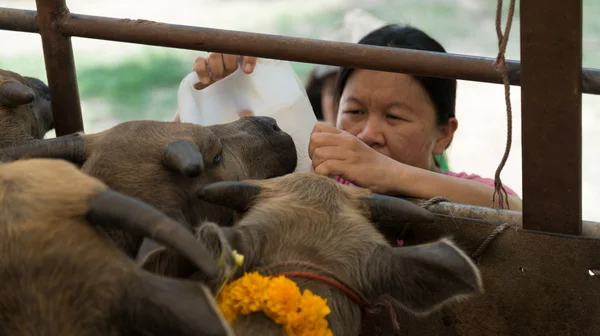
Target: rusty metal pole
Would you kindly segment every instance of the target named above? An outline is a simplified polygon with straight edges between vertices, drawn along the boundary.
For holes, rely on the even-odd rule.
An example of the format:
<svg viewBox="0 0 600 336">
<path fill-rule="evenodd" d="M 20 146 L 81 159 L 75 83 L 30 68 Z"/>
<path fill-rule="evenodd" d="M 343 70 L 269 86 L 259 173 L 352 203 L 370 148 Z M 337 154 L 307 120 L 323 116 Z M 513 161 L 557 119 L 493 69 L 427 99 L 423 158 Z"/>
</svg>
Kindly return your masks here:
<svg viewBox="0 0 600 336">
<path fill-rule="evenodd" d="M 37 23 L 41 37 L 49 88 L 51 96 L 52 109 L 55 122 L 55 131 L 57 136 L 83 131 L 83 123 L 72 46 L 70 37 L 62 34 L 58 28 L 68 19 L 70 14 L 64 0 L 36 0 L 37 10 Z"/>
<path fill-rule="evenodd" d="M 520 6 L 521 38 L 522 144 L 523 196 L 523 228 L 556 233 L 579 235 L 582 230 L 582 118 L 581 114 L 582 102 L 581 96 L 582 90 L 582 0 L 547 0 L 542 4 L 538 1 L 521 1 Z"/>
<path fill-rule="evenodd" d="M 169 24 L 144 20 L 134 20 L 85 15 L 73 13 L 59 27 L 63 35 L 127 43 L 212 52 L 220 52 L 240 54 L 298 62 L 354 67 L 367 69 L 415 74 L 419 75 L 502 84 L 502 79 L 492 66 L 494 58 L 432 52 L 398 48 L 391 48 L 303 38 Z M 33 20 L 36 11 L 7 8 L 0 7 L 0 29 L 35 33 L 39 32 Z M 583 68 L 583 93 L 600 94 L 600 69 Z M 507 60 L 512 85 L 520 85 L 520 62 L 512 60 Z"/>
</svg>

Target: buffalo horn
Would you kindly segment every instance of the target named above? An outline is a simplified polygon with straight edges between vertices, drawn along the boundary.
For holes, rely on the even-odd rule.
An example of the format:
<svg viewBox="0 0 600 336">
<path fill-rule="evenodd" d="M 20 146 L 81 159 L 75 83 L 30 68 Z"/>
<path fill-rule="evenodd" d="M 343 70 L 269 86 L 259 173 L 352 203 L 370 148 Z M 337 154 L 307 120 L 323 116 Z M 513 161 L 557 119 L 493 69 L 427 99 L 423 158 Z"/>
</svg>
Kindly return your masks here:
<svg viewBox="0 0 600 336">
<path fill-rule="evenodd" d="M 385 233 L 390 233 L 395 235 L 399 235 L 405 224 L 412 223 L 429 223 L 434 222 L 435 218 L 434 214 L 416 204 L 404 199 L 380 194 L 374 194 L 370 197 L 362 199 L 362 202 L 369 208 L 371 216 L 371 220 L 378 229 Z"/>
<path fill-rule="evenodd" d="M 198 194 L 198 197 L 204 201 L 224 206 L 239 212 L 243 212 L 247 211 L 251 202 L 261 191 L 261 187 L 257 185 L 241 181 L 222 181 L 205 185 Z"/>
<path fill-rule="evenodd" d="M 13 160 L 31 158 L 48 158 L 63 159 L 75 164 L 82 165 L 86 158 L 85 151 L 85 142 L 84 138 L 78 135 L 71 135 L 45 140 L 36 141 L 26 144 L 18 146 L 5 148 L 0 151 L 0 159 Z"/>
<path fill-rule="evenodd" d="M 199 176 L 204 170 L 204 163 L 202 155 L 194 144 L 186 140 L 178 140 L 170 143 L 165 147 L 163 154 L 163 161 L 166 166 L 173 170 L 191 178 Z"/>
<path fill-rule="evenodd" d="M 218 271 L 216 262 L 206 256 L 210 255 L 207 248 L 195 239 L 194 235 L 181 224 L 169 218 L 163 213 L 146 203 L 137 199 L 109 189 L 102 192 L 93 199 L 85 218 L 94 226 L 122 229 L 136 235 L 147 237 L 173 249 L 187 258 L 198 267 L 200 271 L 210 277 L 215 277 Z"/>
</svg>

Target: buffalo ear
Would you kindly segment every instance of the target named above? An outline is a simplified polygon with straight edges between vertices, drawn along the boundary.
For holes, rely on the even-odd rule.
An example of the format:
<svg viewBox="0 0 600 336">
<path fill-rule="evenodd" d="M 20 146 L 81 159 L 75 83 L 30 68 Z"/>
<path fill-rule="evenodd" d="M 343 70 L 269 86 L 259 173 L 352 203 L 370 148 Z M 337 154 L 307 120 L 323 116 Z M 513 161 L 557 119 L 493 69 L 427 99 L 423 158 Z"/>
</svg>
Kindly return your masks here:
<svg viewBox="0 0 600 336">
<path fill-rule="evenodd" d="M 242 244 L 243 239 L 240 232 L 236 228 L 226 227 L 221 227 L 211 222 L 205 222 L 197 230 L 197 240 L 209 250 L 209 259 L 218 261 L 221 270 L 216 278 L 197 273 L 199 272 L 198 267 L 173 249 L 169 249 L 161 246 L 149 252 L 144 258 L 139 260 L 138 264 L 142 269 L 157 274 L 177 278 L 191 278 L 211 284 L 218 284 L 222 280 L 221 277 L 228 274 L 235 266 L 235 260 L 232 253 L 235 250 L 246 258 L 245 265 L 248 260 L 244 253 L 250 249 Z"/>
<path fill-rule="evenodd" d="M 191 281 L 175 279 L 154 275 L 146 272 L 142 272 L 139 286 L 132 290 L 134 294 L 125 308 L 129 317 L 129 327 L 144 334 L 152 335 L 215 336 L 234 336 L 233 331 L 219 310 L 212 294 L 204 284 Z"/>
<path fill-rule="evenodd" d="M 183 258 L 181 255 L 174 251 L 162 246 L 161 246 L 147 253 L 144 258 L 139 260 L 138 263 L 139 267 L 149 272 L 160 275 L 175 278 L 187 278 L 199 271 L 197 267 L 186 258 Z"/>
<path fill-rule="evenodd" d="M 367 274 L 375 291 L 376 296 L 389 295 L 406 310 L 417 315 L 427 314 L 438 309 L 447 302 L 483 292 L 483 287 L 480 272 L 470 258 L 449 239 L 444 238 L 435 242 L 413 246 L 393 248 L 386 246 L 373 254 Z"/>
</svg>

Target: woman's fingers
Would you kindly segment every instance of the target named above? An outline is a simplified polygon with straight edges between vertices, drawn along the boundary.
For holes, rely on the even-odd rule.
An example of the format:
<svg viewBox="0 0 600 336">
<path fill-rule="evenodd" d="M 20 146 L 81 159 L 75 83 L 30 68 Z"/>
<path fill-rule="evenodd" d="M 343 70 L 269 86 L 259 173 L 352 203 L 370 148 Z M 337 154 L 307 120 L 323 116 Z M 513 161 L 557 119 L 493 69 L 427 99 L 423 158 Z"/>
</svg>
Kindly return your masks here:
<svg viewBox="0 0 600 336">
<path fill-rule="evenodd" d="M 327 160 L 314 168 L 315 173 L 324 176 L 343 176 L 343 170 L 345 163 L 339 160 Z"/>
<path fill-rule="evenodd" d="M 323 147 L 319 147 L 314 150 L 312 157 L 312 164 L 315 169 L 320 165 L 329 160 L 343 161 L 347 161 L 348 153 L 339 147 L 335 146 L 325 146 Z"/>
<path fill-rule="evenodd" d="M 238 62 L 239 56 L 235 55 L 227 54 L 222 54 L 222 58 L 224 66 L 225 72 L 225 76 L 226 76 L 234 72 L 238 69 Z"/>
<path fill-rule="evenodd" d="M 317 122 L 313 128 L 312 132 L 310 133 L 317 133 L 324 132 L 338 134 L 342 133 L 342 131 L 335 127 L 335 126 L 325 122 Z"/>
<path fill-rule="evenodd" d="M 254 69 L 257 62 L 257 57 L 245 56 L 243 58 L 242 65 L 243 73 L 244 71 L 247 75 L 248 74 L 252 73 Z"/>
<path fill-rule="evenodd" d="M 319 133 L 312 133 L 310 137 L 309 146 L 309 157 L 313 160 L 314 153 L 317 148 L 322 147 L 331 146 L 338 147 L 338 151 L 340 146 L 343 142 L 343 135 L 335 133 L 317 132 Z"/>
<path fill-rule="evenodd" d="M 200 81 L 200 82 L 195 84 L 194 87 L 195 89 L 200 90 L 210 85 L 212 81 L 207 68 L 207 59 L 199 57 L 195 60 L 193 69 L 196 73 Z"/>
<path fill-rule="evenodd" d="M 223 58 L 222 54 L 216 53 L 211 53 L 208 58 L 207 62 L 208 62 L 208 71 L 213 81 L 218 81 L 226 76 L 225 71 Z"/>
<path fill-rule="evenodd" d="M 201 82 L 194 84 L 195 89 L 200 90 L 205 88 L 213 83 L 226 77 L 238 69 L 240 56 L 236 55 L 217 53 L 211 53 L 207 58 L 199 57 L 195 60 L 193 68 Z M 247 75 L 253 72 L 257 61 L 257 57 L 243 56 L 242 61 L 243 70 Z"/>
</svg>

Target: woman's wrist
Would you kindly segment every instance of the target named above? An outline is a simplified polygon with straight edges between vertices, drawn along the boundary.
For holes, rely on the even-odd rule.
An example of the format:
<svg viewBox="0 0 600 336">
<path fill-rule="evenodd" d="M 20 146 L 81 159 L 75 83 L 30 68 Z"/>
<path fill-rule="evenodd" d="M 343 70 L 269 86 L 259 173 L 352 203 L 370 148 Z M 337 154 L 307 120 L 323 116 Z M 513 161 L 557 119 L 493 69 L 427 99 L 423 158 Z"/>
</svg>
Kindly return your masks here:
<svg viewBox="0 0 600 336">
<path fill-rule="evenodd" d="M 387 194 L 418 198 L 430 198 L 435 191 L 431 189 L 439 189 L 431 186 L 436 185 L 443 184 L 439 173 L 434 172 L 421 168 L 408 165 L 395 161 L 397 163 L 390 167 L 390 172 L 388 173 L 389 179 L 386 183 L 387 187 Z"/>
<path fill-rule="evenodd" d="M 411 185 L 415 182 L 411 176 L 414 175 L 413 167 L 394 160 L 390 160 L 394 163 L 387 165 L 387 171 L 383 174 L 382 185 L 381 187 L 382 193 L 392 195 L 402 195 L 415 197 L 411 195 Z"/>
</svg>

